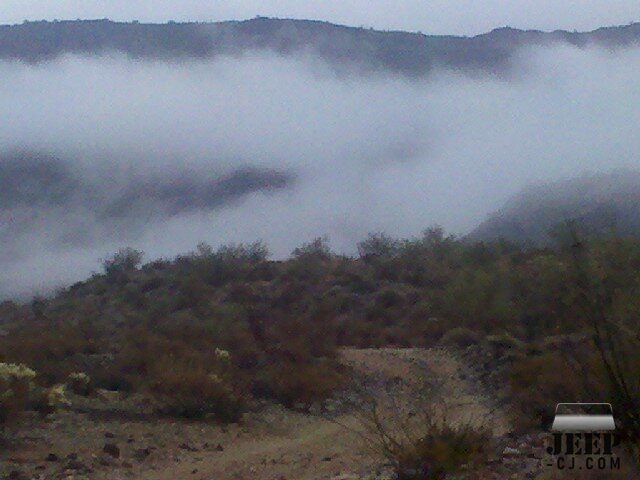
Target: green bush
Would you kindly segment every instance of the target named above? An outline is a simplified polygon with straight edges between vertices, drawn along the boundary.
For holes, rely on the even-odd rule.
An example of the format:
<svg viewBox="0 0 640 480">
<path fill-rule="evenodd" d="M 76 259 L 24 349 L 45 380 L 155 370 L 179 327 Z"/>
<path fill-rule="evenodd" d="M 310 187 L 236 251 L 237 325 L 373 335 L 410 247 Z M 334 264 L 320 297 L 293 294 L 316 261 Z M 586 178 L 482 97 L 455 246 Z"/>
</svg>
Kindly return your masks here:
<svg viewBox="0 0 640 480">
<path fill-rule="evenodd" d="M 298 364 L 286 362 L 281 362 L 273 365 L 268 369 L 261 386 L 264 394 L 276 399 L 286 406 L 290 407 L 297 403 L 310 404 L 315 400 L 321 399 L 326 397 L 341 387 L 344 379 L 336 370 L 336 366 L 327 361 L 320 361 L 312 364 Z"/>
<path fill-rule="evenodd" d="M 239 420 L 243 410 L 243 402 L 240 396 L 235 393 L 229 382 L 217 374 L 201 366 L 192 365 L 173 358 L 159 359 L 152 369 L 148 390 L 153 395 L 159 403 L 159 411 L 171 415 L 194 419 L 210 416 L 225 422 L 234 422 Z"/>
<path fill-rule="evenodd" d="M 490 432 L 467 425 L 456 427 L 444 423 L 440 424 L 433 423 L 426 428 L 427 432 L 415 443 L 403 446 L 397 451 L 395 458 L 397 465 L 398 480 L 442 480 L 446 478 L 454 478 L 450 476 L 462 472 L 475 472 L 480 466 L 485 464 L 490 453 L 491 437 Z"/>
<path fill-rule="evenodd" d="M 477 344 L 481 341 L 481 337 L 477 332 L 465 327 L 456 327 L 445 333 L 440 339 L 439 344 L 445 346 L 453 346 L 463 348 Z"/>
<path fill-rule="evenodd" d="M 33 381 L 36 375 L 34 371 L 27 367 L 20 364 L 0 363 L 0 427 L 1 427 L 16 420 L 20 414 L 27 406 L 31 392 L 34 388 Z"/>
<path fill-rule="evenodd" d="M 81 395 L 86 396 L 91 393 L 91 378 L 86 373 L 80 372 L 72 372 L 68 377 L 67 382 L 67 386 L 71 391 L 77 395 Z"/>
<path fill-rule="evenodd" d="M 105 274 L 109 277 L 135 270 L 140 266 L 144 255 L 141 251 L 128 247 L 119 249 L 116 253 L 109 257 L 102 260 L 102 264 Z"/>
</svg>

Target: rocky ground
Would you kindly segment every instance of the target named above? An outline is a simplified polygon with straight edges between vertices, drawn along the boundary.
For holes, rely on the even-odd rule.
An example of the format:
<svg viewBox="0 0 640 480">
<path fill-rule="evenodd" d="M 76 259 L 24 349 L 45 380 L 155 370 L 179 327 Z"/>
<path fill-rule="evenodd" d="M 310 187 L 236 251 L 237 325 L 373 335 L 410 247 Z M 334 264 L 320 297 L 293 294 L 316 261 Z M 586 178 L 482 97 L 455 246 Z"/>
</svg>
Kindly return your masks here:
<svg viewBox="0 0 640 480">
<path fill-rule="evenodd" d="M 447 421 L 471 423 L 491 427 L 494 437 L 493 454 L 481 472 L 468 472 L 467 476 L 455 478 L 512 479 L 556 478 L 543 464 L 546 433 L 518 435 L 511 433 L 509 412 L 500 403 L 494 389 L 486 387 L 481 362 L 469 361 L 475 357 L 440 348 L 428 349 L 344 349 L 343 361 L 353 369 L 353 387 L 321 405 L 300 406 L 297 412 L 273 405 L 262 405 L 245 415 L 241 423 L 224 426 L 203 422 L 191 422 L 155 417 L 142 398 L 121 398 L 117 393 L 101 392 L 93 399 L 72 398 L 72 406 L 43 419 L 33 415 L 13 437 L 8 431 L 4 437 L 13 439 L 3 446 L 0 467 L 3 479 L 149 479 L 165 480 L 188 479 L 207 480 L 232 479 L 283 480 L 394 479 L 392 465 L 370 439 L 363 422 L 363 402 L 389 402 L 406 412 L 425 401 L 435 405 L 435 415 L 447 415 Z"/>
</svg>

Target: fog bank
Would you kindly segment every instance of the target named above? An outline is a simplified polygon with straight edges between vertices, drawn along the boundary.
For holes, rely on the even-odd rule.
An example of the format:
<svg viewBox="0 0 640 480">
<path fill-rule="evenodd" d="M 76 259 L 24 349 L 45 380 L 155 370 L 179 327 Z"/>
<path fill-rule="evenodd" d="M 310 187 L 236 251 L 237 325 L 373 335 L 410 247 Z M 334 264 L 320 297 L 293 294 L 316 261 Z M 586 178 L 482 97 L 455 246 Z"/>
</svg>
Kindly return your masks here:
<svg viewBox="0 0 640 480">
<path fill-rule="evenodd" d="M 0 185 L 0 297 L 33 293 L 81 279 L 99 268 L 98 259 L 126 244 L 146 251 L 147 259 L 191 251 L 199 241 L 217 244 L 265 240 L 276 257 L 286 256 L 298 244 L 327 233 L 335 250 L 351 254 L 368 231 L 383 231 L 396 236 L 413 236 L 434 223 L 454 233 L 466 233 L 511 195 L 529 183 L 624 167 L 640 168 L 640 49 L 608 51 L 558 47 L 521 50 L 516 68 L 507 79 L 442 70 L 420 80 L 383 75 L 339 75 L 314 58 L 251 55 L 218 58 L 207 62 L 139 62 L 117 57 L 70 57 L 36 66 L 0 63 Z"/>
</svg>

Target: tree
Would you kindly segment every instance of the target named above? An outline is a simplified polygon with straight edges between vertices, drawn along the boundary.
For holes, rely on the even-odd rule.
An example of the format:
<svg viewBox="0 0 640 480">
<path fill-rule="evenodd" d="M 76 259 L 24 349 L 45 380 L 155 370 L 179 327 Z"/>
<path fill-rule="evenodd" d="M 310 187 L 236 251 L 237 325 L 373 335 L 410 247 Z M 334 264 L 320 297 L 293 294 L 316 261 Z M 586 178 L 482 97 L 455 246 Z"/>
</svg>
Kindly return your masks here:
<svg viewBox="0 0 640 480">
<path fill-rule="evenodd" d="M 141 265 L 144 254 L 143 252 L 129 247 L 121 248 L 113 255 L 101 261 L 105 274 L 110 277 L 119 274 L 136 270 Z"/>
</svg>

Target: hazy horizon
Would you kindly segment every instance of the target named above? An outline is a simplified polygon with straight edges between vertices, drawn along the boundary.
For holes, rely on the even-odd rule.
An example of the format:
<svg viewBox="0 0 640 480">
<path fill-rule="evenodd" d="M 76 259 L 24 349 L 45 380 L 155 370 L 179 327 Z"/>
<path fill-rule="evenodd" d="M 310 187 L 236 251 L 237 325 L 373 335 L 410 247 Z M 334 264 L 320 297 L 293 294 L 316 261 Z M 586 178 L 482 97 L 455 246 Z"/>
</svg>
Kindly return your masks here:
<svg viewBox="0 0 640 480">
<path fill-rule="evenodd" d="M 507 28 L 523 31 L 536 31 L 544 33 L 552 33 L 560 31 L 572 33 L 590 33 L 601 29 L 623 27 L 640 23 L 640 17 L 634 20 L 608 23 L 587 25 L 581 28 L 563 27 L 551 27 L 519 26 L 507 23 L 501 24 L 488 24 L 485 29 L 479 29 L 471 33 L 443 31 L 437 32 L 396 28 L 374 27 L 370 25 L 343 22 L 322 18 L 314 18 L 283 16 L 254 15 L 245 17 L 203 20 L 197 19 L 189 19 L 175 20 L 170 18 L 154 20 L 139 20 L 135 18 L 124 18 L 116 16 L 99 16 L 77 17 L 72 16 L 59 18 L 47 17 L 35 17 L 13 22 L 0 22 L 0 27 L 13 27 L 28 23 L 48 22 L 52 23 L 77 22 L 94 22 L 107 21 L 117 23 L 147 25 L 194 24 L 210 24 L 240 22 L 249 22 L 261 18 L 273 20 L 289 20 L 305 22 L 322 22 L 346 28 L 364 28 L 382 32 L 400 32 L 418 34 L 429 36 L 449 36 L 465 38 L 471 38 L 484 35 L 500 29 Z"/>
<path fill-rule="evenodd" d="M 468 0 L 436 0 L 429 2 L 418 0 L 402 0 L 394 2 L 364 0 L 312 2 L 299 2 L 294 0 L 225 2 L 204 2 L 200 0 L 189 0 L 178 3 L 159 0 L 95 2 L 83 0 L 65 0 L 54 2 L 43 0 L 5 0 L 0 17 L 0 24 L 16 24 L 25 20 L 95 18 L 109 18 L 120 21 L 133 21 L 164 23 L 168 21 L 219 21 L 249 19 L 258 16 L 322 20 L 344 25 L 363 26 L 386 30 L 421 31 L 428 34 L 457 35 L 477 35 L 501 26 L 549 31 L 558 29 L 588 31 L 602 26 L 619 25 L 640 21 L 640 3 L 629 0 L 579 0 L 575 2 L 561 2 L 546 0 L 535 2 L 535 9 L 529 1 L 515 0 L 507 3 L 497 0 L 474 1 Z"/>
</svg>

